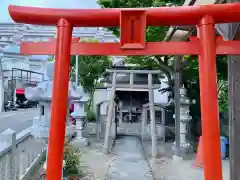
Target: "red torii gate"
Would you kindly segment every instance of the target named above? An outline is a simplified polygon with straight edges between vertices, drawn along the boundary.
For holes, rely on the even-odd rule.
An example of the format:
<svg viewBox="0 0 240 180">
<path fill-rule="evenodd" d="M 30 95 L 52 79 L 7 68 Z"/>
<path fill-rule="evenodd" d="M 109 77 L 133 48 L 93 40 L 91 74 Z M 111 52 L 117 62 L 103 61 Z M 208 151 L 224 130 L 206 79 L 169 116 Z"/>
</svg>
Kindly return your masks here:
<svg viewBox="0 0 240 180">
<path fill-rule="evenodd" d="M 240 41 L 224 41 L 218 37 L 216 40 L 214 25 L 218 23 L 240 22 L 240 3 L 233 4 L 182 7 L 167 7 L 139 9 L 85 9 L 77 10 L 55 9 L 49 9 L 28 7 L 10 6 L 9 11 L 11 16 L 15 22 L 42 25 L 56 25 L 58 30 L 57 39 L 57 43 L 23 43 L 21 47 L 21 53 L 30 54 L 56 54 L 56 61 L 54 73 L 53 99 L 52 104 L 47 170 L 47 180 L 60 180 L 62 172 L 62 162 L 64 143 L 66 109 L 67 111 L 68 82 L 70 61 L 70 54 L 87 55 L 184 55 L 186 54 L 199 56 L 199 69 L 201 97 L 202 130 L 204 142 L 204 164 L 205 180 L 222 180 L 222 171 L 220 149 L 220 136 L 218 115 L 218 111 L 216 67 L 216 54 L 228 54 L 235 55 L 240 54 Z M 153 42 L 145 43 L 145 29 L 147 25 L 151 26 L 190 25 L 197 25 L 199 29 L 199 38 L 193 38 L 188 42 Z M 72 30 L 73 27 L 115 27 L 120 25 L 121 32 L 121 39 L 120 43 L 73 43 L 71 46 Z"/>
</svg>

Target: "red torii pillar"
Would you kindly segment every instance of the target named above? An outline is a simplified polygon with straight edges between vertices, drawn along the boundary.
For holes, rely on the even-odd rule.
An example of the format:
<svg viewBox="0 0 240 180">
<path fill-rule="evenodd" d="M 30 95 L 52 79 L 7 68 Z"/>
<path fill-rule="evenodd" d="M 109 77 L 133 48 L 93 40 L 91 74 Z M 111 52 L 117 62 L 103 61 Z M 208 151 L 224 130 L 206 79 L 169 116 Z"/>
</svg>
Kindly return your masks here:
<svg viewBox="0 0 240 180">
<path fill-rule="evenodd" d="M 165 7 L 145 9 L 109 9 L 79 10 L 47 9 L 27 7 L 10 6 L 9 9 L 10 14 L 14 21 L 21 23 L 48 25 L 57 25 L 58 31 L 56 48 L 56 60 L 54 76 L 53 97 L 50 129 L 48 158 L 47 171 L 47 180 L 60 180 L 62 172 L 62 162 L 64 143 L 66 110 L 68 91 L 68 81 L 70 58 L 70 53 L 81 55 L 166 55 L 170 54 L 175 55 L 183 55 L 187 54 L 194 55 L 199 55 L 199 65 L 201 96 L 201 102 L 202 124 L 204 144 L 204 166 L 205 180 L 222 180 L 222 173 L 220 149 L 220 137 L 218 111 L 216 68 L 216 54 L 240 54 L 239 46 L 240 42 L 216 40 L 214 26 L 217 23 L 240 22 L 240 3 L 230 4 L 183 7 Z M 190 42 L 155 42 L 145 43 L 145 29 L 147 25 L 153 26 L 186 25 L 198 25 L 200 32 L 200 38 L 190 40 Z M 73 26 L 90 27 L 98 26 L 103 27 L 115 27 L 120 25 L 121 31 L 121 43 L 79 43 L 71 44 L 72 30 Z M 46 48 L 49 45 L 45 43 L 29 43 L 25 45 L 24 54 L 28 51 L 33 50 L 32 54 L 44 54 L 44 52 L 37 53 L 37 49 L 41 46 Z M 48 49 L 48 54 L 55 53 L 53 49 Z M 29 49 L 25 49 L 28 45 Z"/>
</svg>

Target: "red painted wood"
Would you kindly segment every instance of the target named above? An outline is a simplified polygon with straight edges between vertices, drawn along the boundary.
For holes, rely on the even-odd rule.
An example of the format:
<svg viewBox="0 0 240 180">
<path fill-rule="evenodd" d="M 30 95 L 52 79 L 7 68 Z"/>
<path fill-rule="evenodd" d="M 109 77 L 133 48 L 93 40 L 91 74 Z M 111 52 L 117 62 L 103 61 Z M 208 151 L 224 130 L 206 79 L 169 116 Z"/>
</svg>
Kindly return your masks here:
<svg viewBox="0 0 240 180">
<path fill-rule="evenodd" d="M 75 43 L 71 45 L 71 54 L 86 55 L 166 55 L 171 54 L 175 55 L 180 54 L 184 55 L 187 54 L 198 54 L 198 50 L 197 43 L 189 42 L 152 42 L 150 43 L 146 43 L 146 45 L 145 49 L 141 50 L 128 50 L 120 49 L 120 44 L 118 43 Z M 30 54 L 28 55 L 39 54 L 43 55 L 46 54 L 55 54 L 55 43 L 43 42 L 32 43 L 30 42 L 26 42 L 22 43 L 20 48 L 21 54 Z"/>
<path fill-rule="evenodd" d="M 165 7 L 141 9 L 110 9 L 85 9 L 77 10 L 41 8 L 9 6 L 9 11 L 10 15 L 15 22 L 20 23 L 43 25 L 57 25 L 59 30 L 57 42 L 33 43 L 23 43 L 21 47 L 21 53 L 26 54 L 56 54 L 56 62 L 54 76 L 53 98 L 51 120 L 47 176 L 47 180 L 57 180 L 61 179 L 63 147 L 65 128 L 65 124 L 67 101 L 67 93 L 68 81 L 70 58 L 70 54 L 89 55 L 172 55 L 199 54 L 200 81 L 201 91 L 201 110 L 203 122 L 204 152 L 204 166 L 205 180 L 222 180 L 222 175 L 220 153 L 220 142 L 218 121 L 218 108 L 216 84 L 216 54 L 240 54 L 239 45 L 240 41 L 230 41 L 226 42 L 215 38 L 214 25 L 218 23 L 240 22 L 240 3 L 232 3 L 230 4 L 223 4 L 199 6 L 169 7 Z M 126 48 L 142 48 L 142 41 L 143 35 L 142 30 L 145 25 L 154 26 L 196 25 L 199 25 L 201 39 L 188 42 L 172 42 L 146 43 L 144 49 L 121 49 L 120 43 L 71 43 L 71 30 L 70 26 L 77 27 L 118 27 L 122 23 L 122 31 L 129 30 L 128 26 L 128 22 L 124 23 L 125 20 L 120 21 L 121 11 L 123 16 L 126 11 L 132 11 L 132 16 L 136 11 L 145 12 L 138 16 L 146 19 L 146 22 L 140 21 L 140 31 L 135 33 L 136 38 L 129 43 L 129 31 L 126 35 L 122 34 L 122 45 Z M 60 28 L 58 23 L 60 19 L 62 23 Z"/>
<path fill-rule="evenodd" d="M 144 10 L 122 10 L 120 16 L 120 43 L 121 49 L 144 49 L 145 47 L 145 40 L 146 20 L 146 11 Z"/>
<path fill-rule="evenodd" d="M 68 21 L 76 27 L 112 27 L 120 25 L 120 13 L 123 9 L 120 8 L 116 9 L 63 9 L 41 8 L 33 7 L 13 6 L 9 6 L 9 11 L 10 15 L 14 21 L 18 23 L 22 23 L 44 25 L 57 25 L 58 20 L 62 18 L 68 19 Z M 203 16 L 207 14 L 213 17 L 216 23 L 240 22 L 240 3 L 230 3 L 228 4 L 219 4 L 199 6 L 168 7 L 144 8 L 138 10 L 146 10 L 147 18 L 146 24 L 152 26 L 159 26 L 184 25 L 194 25 L 198 24 L 200 20 Z"/>
<path fill-rule="evenodd" d="M 57 49 L 56 54 L 56 60 L 54 68 L 54 77 L 52 94 L 51 115 L 50 126 L 48 147 L 47 170 L 47 180 L 58 180 L 62 179 L 63 156 L 64 148 L 65 135 L 66 123 L 66 119 L 68 107 L 68 88 L 69 84 L 70 62 L 70 50 L 72 34 L 72 26 L 68 22 L 68 21 L 64 19 L 60 19 L 58 26 L 57 40 L 56 45 Z"/>
<path fill-rule="evenodd" d="M 196 41 L 189 42 L 152 42 L 146 43 L 146 48 L 143 50 L 126 50 L 120 49 L 120 43 L 80 43 L 72 44 L 71 51 L 72 55 L 78 54 L 79 55 L 121 55 L 119 56 L 126 55 L 183 55 L 195 55 L 199 54 L 199 40 L 196 39 Z M 51 55 L 55 54 L 56 47 L 55 43 L 43 42 L 36 42 L 38 43 L 30 42 L 23 42 L 20 47 L 21 54 L 30 55 Z M 216 48 L 216 53 L 219 55 L 240 55 L 240 41 L 222 41 L 217 43 Z"/>
<path fill-rule="evenodd" d="M 220 128 L 219 121 L 218 102 L 217 83 L 216 60 L 216 42 L 215 27 L 214 21 L 212 17 L 206 15 L 201 19 L 199 26 L 199 40 L 200 44 L 199 65 L 200 93 L 201 111 L 202 133 L 203 141 L 204 163 L 204 170 L 205 180 L 222 180 L 222 166 L 220 144 Z"/>
<path fill-rule="evenodd" d="M 75 37 L 73 38 L 72 39 L 72 43 L 77 43 L 81 40 L 80 39 L 79 37 Z M 49 42 L 53 42 L 56 43 L 57 39 L 55 38 L 49 38 L 48 40 Z"/>
</svg>

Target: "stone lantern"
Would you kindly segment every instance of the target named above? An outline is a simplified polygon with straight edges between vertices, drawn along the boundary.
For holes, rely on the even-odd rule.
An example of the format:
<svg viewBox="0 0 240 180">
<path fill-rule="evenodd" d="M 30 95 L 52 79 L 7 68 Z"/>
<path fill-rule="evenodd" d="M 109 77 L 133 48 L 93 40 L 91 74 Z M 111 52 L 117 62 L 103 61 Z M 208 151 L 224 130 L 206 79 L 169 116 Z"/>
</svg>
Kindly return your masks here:
<svg viewBox="0 0 240 180">
<path fill-rule="evenodd" d="M 191 146 L 189 142 L 188 142 L 186 138 L 187 132 L 188 127 L 187 126 L 192 119 L 192 117 L 190 115 L 190 105 L 195 103 L 195 100 L 191 101 L 187 96 L 187 89 L 183 86 L 184 87 L 180 88 L 180 148 L 184 150 L 189 149 Z"/>
<path fill-rule="evenodd" d="M 190 115 L 190 109 L 189 109 L 191 104 L 195 104 L 195 100 L 191 101 L 187 96 L 187 90 L 183 85 L 180 89 L 180 150 L 181 154 L 186 152 L 190 150 L 191 150 L 191 146 L 187 139 L 186 134 L 187 136 L 188 127 L 187 127 L 189 123 L 192 119 L 192 118 Z M 176 151 L 175 147 L 175 143 L 177 142 L 174 142 L 174 145 L 173 147 Z M 175 119 L 175 114 L 174 117 Z"/>
<path fill-rule="evenodd" d="M 51 62 L 47 64 L 46 72 L 44 73 L 44 77 L 45 81 L 40 84 L 36 87 L 33 88 L 31 87 L 26 88 L 25 91 L 26 98 L 33 101 L 38 101 L 39 103 L 40 113 L 39 117 L 34 119 L 33 125 L 31 128 L 31 133 L 32 135 L 40 140 L 44 140 L 47 144 L 48 142 L 50 123 L 51 106 L 52 98 L 53 78 L 54 68 L 54 62 Z M 75 132 L 75 125 L 70 125 L 66 122 L 66 131 L 65 136 L 72 136 Z M 69 101 L 73 98 L 78 99 L 76 98 L 81 98 L 76 96 L 76 93 L 71 84 L 70 82 L 69 84 Z M 67 113 L 66 121 L 68 120 L 68 116 L 69 114 Z M 45 161 L 44 167 L 46 170 L 46 163 Z M 47 156 L 47 152 L 46 152 L 46 158 Z"/>
<path fill-rule="evenodd" d="M 71 116 L 76 119 L 76 124 L 77 136 L 77 140 L 78 140 L 85 145 L 88 145 L 89 143 L 89 141 L 83 136 L 84 124 L 85 120 L 86 122 L 86 115 L 84 107 L 86 102 L 89 101 L 89 97 L 84 92 L 82 87 L 77 87 L 75 91 L 72 95 L 73 95 L 72 97 L 74 105 L 74 112 L 71 113 Z"/>
<path fill-rule="evenodd" d="M 52 98 L 53 78 L 54 66 L 54 62 L 50 62 L 47 66 L 47 70 L 44 74 L 45 77 L 45 81 L 41 83 L 36 87 L 29 87 L 25 89 L 25 94 L 27 99 L 30 100 L 34 101 L 38 101 L 39 103 L 40 112 L 39 117 L 34 119 L 33 124 L 31 128 L 31 134 L 35 137 L 41 140 L 45 140 L 47 144 L 48 142 L 50 123 L 51 106 Z M 67 124 L 66 129 L 66 136 L 71 136 L 75 131 L 75 126 L 71 125 L 70 126 L 66 123 Z M 72 92 L 71 87 L 70 85 L 69 94 L 70 96 Z M 66 117 L 67 121 L 68 117 Z"/>
</svg>

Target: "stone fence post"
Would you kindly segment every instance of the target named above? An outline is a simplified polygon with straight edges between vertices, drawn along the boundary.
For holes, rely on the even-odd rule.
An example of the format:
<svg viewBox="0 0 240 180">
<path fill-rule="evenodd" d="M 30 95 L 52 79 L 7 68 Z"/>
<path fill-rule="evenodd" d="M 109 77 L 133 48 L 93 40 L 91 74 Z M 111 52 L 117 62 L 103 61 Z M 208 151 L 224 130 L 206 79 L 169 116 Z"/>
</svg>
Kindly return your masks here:
<svg viewBox="0 0 240 180">
<path fill-rule="evenodd" d="M 10 141 L 12 141 L 12 145 L 11 150 L 12 148 L 10 161 L 11 165 L 10 163 L 11 175 L 11 180 L 19 180 L 19 175 L 17 169 L 19 169 L 15 167 L 17 167 L 16 161 L 17 149 L 17 145 L 16 132 L 13 132 L 11 136 L 12 140 Z"/>
</svg>

